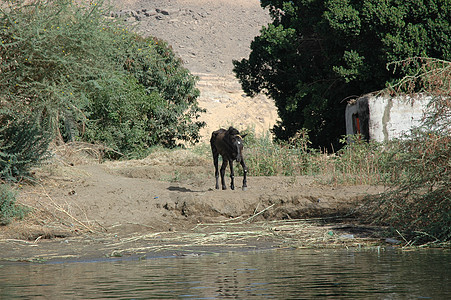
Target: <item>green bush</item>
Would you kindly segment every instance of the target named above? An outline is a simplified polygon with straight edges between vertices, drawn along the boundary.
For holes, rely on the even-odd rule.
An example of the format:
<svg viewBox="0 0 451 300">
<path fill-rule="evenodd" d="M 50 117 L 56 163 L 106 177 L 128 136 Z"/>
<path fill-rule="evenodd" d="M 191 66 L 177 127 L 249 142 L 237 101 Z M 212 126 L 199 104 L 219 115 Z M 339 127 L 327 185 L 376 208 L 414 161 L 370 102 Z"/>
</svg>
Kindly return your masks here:
<svg viewBox="0 0 451 300">
<path fill-rule="evenodd" d="M 22 1 L 8 1 L 8 6 L 0 9 L 0 36 L 2 43 L 0 54 L 2 74 L 0 78 L 0 97 L 8 107 L 13 107 L 18 112 L 33 113 L 36 122 L 53 131 L 57 130 L 60 122 L 67 123 L 84 119 L 84 113 L 88 100 L 83 88 L 88 81 L 113 73 L 114 67 L 100 51 L 104 44 L 108 52 L 108 35 L 99 29 L 104 18 L 100 18 L 101 12 L 97 6 L 78 7 L 70 1 L 58 0 L 44 2 L 40 1 Z"/>
<path fill-rule="evenodd" d="M 122 155 L 131 156 L 138 156 L 146 151 L 148 145 L 157 143 L 157 141 L 151 139 L 151 135 L 148 130 L 154 120 L 148 117 L 160 99 L 158 98 L 158 94 L 154 95 L 147 95 L 143 87 L 139 85 L 134 77 L 129 75 L 124 75 L 125 78 L 112 78 L 108 81 L 102 82 L 93 82 L 88 84 L 92 92 L 89 107 L 90 113 L 88 123 L 83 139 L 90 142 L 102 143 L 108 146 L 112 151 L 107 151 L 107 156 L 111 158 L 117 158 Z"/>
<path fill-rule="evenodd" d="M 158 144 L 174 147 L 179 141 L 194 142 L 199 141 L 199 130 L 204 124 L 196 120 L 202 111 L 197 104 L 199 92 L 195 87 L 196 77 L 190 74 L 166 43 L 153 38 L 143 38 L 127 30 L 120 21 L 104 17 L 110 9 L 101 2 L 79 2 L 67 0 L 37 1 L 18 0 L 5 3 L 0 10 L 0 64 L 2 72 L 0 79 L 0 97 L 2 105 L 17 113 L 31 115 L 33 122 L 65 141 L 79 140 L 104 144 L 113 151 L 111 157 L 120 152 L 127 156 L 141 156 L 145 148 Z"/>
<path fill-rule="evenodd" d="M 191 75 L 187 69 L 183 67 L 181 59 L 176 57 L 172 49 L 166 42 L 152 37 L 144 38 L 131 34 L 127 34 L 122 38 L 121 43 L 125 43 L 120 48 L 125 49 L 124 53 L 120 53 L 126 72 L 136 78 L 138 84 L 144 88 L 145 94 L 139 91 L 139 95 L 148 103 L 144 110 L 148 123 L 146 129 L 150 135 L 148 141 L 153 145 L 160 144 L 173 148 L 180 141 L 197 143 L 200 139 L 199 131 L 205 124 L 197 120 L 201 113 L 205 111 L 198 106 L 197 99 L 200 93 L 196 87 L 197 77 Z M 143 107 L 139 106 L 138 109 L 142 111 Z"/>
<path fill-rule="evenodd" d="M 9 224 L 12 220 L 16 218 L 18 219 L 22 219 L 28 211 L 25 207 L 15 204 L 16 198 L 17 193 L 9 186 L 5 184 L 0 184 L 0 225 L 5 225 Z"/>
</svg>

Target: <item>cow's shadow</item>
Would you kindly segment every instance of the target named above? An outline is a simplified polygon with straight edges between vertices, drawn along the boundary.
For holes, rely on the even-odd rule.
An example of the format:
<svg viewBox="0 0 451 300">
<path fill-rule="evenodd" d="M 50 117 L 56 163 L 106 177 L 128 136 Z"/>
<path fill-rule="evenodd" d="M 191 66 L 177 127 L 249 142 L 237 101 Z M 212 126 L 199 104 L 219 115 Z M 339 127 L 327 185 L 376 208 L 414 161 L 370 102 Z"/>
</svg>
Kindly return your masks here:
<svg viewBox="0 0 451 300">
<path fill-rule="evenodd" d="M 194 191 L 190 189 L 183 187 L 174 186 L 170 186 L 167 188 L 169 191 L 186 192 L 197 192 L 199 191 Z"/>
</svg>

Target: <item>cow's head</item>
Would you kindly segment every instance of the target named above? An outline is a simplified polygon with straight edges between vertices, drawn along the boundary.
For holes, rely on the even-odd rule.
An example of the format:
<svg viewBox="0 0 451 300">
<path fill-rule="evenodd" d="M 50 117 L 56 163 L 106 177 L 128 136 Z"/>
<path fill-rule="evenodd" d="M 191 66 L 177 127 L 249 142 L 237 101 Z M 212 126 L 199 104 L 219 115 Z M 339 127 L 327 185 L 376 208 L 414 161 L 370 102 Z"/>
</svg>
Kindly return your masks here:
<svg viewBox="0 0 451 300">
<path fill-rule="evenodd" d="M 242 153 L 244 145 L 244 141 L 243 140 L 246 135 L 247 134 L 241 135 L 240 135 L 239 131 L 236 129 L 232 127 L 231 126 L 227 132 L 228 136 L 229 135 L 233 150 L 232 157 L 234 159 L 238 162 L 240 162 L 243 158 Z"/>
</svg>

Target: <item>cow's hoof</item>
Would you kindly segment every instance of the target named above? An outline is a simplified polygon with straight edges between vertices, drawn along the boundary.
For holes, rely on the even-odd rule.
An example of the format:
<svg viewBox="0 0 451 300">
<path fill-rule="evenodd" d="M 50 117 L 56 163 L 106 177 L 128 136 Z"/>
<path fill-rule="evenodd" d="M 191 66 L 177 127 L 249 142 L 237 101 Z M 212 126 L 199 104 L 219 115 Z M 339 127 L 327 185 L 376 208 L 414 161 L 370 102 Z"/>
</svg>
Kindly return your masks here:
<svg viewBox="0 0 451 300">
<path fill-rule="evenodd" d="M 243 186 L 242 189 L 243 191 L 247 191 L 247 187 L 245 186 Z"/>
</svg>

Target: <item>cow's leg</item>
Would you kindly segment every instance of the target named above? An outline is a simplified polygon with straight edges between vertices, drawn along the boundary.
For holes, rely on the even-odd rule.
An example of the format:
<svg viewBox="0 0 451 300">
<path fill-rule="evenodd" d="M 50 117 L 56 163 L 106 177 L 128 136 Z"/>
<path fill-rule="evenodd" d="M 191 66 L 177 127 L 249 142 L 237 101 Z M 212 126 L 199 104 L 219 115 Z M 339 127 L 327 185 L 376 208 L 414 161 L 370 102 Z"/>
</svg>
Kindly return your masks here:
<svg viewBox="0 0 451 300">
<path fill-rule="evenodd" d="M 218 189 L 219 189 L 219 173 L 218 162 L 218 158 L 219 156 L 217 152 L 214 152 L 213 155 L 214 164 L 215 168 L 215 177 L 216 181 L 215 188 Z"/>
<path fill-rule="evenodd" d="M 233 164 L 233 160 L 229 160 L 230 170 L 231 185 L 231 189 L 234 190 L 235 186 L 234 185 L 234 173 Z"/>
<path fill-rule="evenodd" d="M 225 175 L 225 170 L 227 166 L 227 159 L 226 161 L 223 157 L 223 160 L 222 165 L 220 171 L 221 179 L 222 189 L 225 190 L 226 190 L 226 186 L 224 177 Z"/>
<path fill-rule="evenodd" d="M 243 191 L 247 190 L 247 176 L 246 178 L 248 170 L 243 159 L 242 159 L 240 163 L 243 168 L 243 184 L 242 189 Z"/>
</svg>

